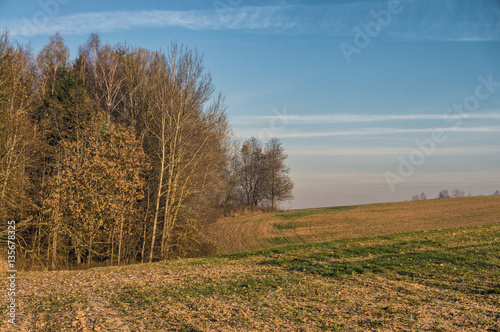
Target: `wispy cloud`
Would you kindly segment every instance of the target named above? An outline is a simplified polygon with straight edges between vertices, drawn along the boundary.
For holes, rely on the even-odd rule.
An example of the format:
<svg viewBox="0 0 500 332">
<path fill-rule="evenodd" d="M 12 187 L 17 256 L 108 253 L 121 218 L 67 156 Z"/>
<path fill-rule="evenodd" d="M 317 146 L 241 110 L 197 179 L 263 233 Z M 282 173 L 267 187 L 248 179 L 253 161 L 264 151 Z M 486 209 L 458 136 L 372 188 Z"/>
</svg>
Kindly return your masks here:
<svg viewBox="0 0 500 332">
<path fill-rule="evenodd" d="M 319 115 L 285 115 L 241 116 L 237 116 L 232 119 L 236 122 L 247 123 L 278 120 L 283 123 L 292 124 L 315 124 L 352 123 L 373 122 L 396 121 L 434 120 L 440 121 L 461 119 L 478 120 L 500 120 L 500 112 L 495 111 L 490 112 L 472 113 L 464 115 L 458 114 L 413 114 L 399 115 L 389 114 L 385 115 L 355 114 L 341 114 Z"/>
<path fill-rule="evenodd" d="M 295 23 L 283 13 L 284 8 L 280 7 L 267 6 L 265 7 L 244 7 L 222 11 L 174 11 L 157 10 L 139 11 L 116 11 L 85 13 L 50 18 L 46 24 L 36 26 L 26 19 L 0 23 L 3 26 L 9 29 L 12 35 L 30 36 L 52 34 L 56 32 L 63 34 L 80 34 L 92 31 L 104 32 L 145 28 L 174 27 L 196 30 L 239 30 L 290 29 Z"/>
<path fill-rule="evenodd" d="M 370 128 L 355 130 L 324 132 L 299 132 L 277 133 L 276 136 L 282 138 L 310 138 L 319 137 L 342 136 L 352 136 L 375 135 L 401 134 L 418 133 L 430 133 L 436 130 L 439 130 L 446 133 L 448 132 L 461 133 L 495 133 L 500 132 L 500 126 L 480 126 L 478 127 L 460 127 L 438 128 L 419 128 L 415 129 L 397 128 Z"/>
<path fill-rule="evenodd" d="M 312 146 L 314 147 L 294 148 L 289 148 L 287 151 L 290 156 L 303 156 L 308 157 L 319 156 L 350 157 L 361 156 L 365 157 L 386 156 L 392 156 L 407 155 L 415 149 L 411 147 L 405 148 L 379 147 L 354 147 L 344 148 L 338 147 Z M 438 153 L 441 155 L 488 155 L 500 153 L 500 147 L 496 146 L 491 147 L 453 147 L 439 148 Z"/>
<path fill-rule="evenodd" d="M 196 30 L 236 30 L 265 31 L 277 33 L 312 34 L 346 37 L 350 38 L 355 34 L 353 27 L 362 27 L 374 19 L 370 13 L 374 11 L 378 12 L 387 8 L 387 1 L 375 2 L 357 2 L 340 4 L 318 5 L 243 6 L 221 10 L 203 10 L 172 11 L 164 10 L 132 11 L 117 11 L 85 13 L 50 18 L 44 25 L 36 26 L 28 19 L 14 20 L 0 23 L 0 27 L 7 27 L 13 35 L 29 36 L 50 34 L 57 32 L 64 34 L 82 34 L 90 31 L 103 32 L 144 28 L 175 27 Z M 392 18 L 390 23 L 379 38 L 386 38 L 396 40 L 440 40 L 473 41 L 500 40 L 500 7 L 494 1 L 482 0 L 471 2 L 439 2 L 432 0 L 402 1 L 403 12 Z"/>
<path fill-rule="evenodd" d="M 492 179 L 498 178 L 498 171 L 492 170 L 475 170 L 451 172 L 448 170 L 443 170 L 416 174 L 408 180 L 407 184 L 411 186 L 417 185 L 420 188 L 430 188 L 436 185 L 442 187 L 438 190 L 444 189 L 451 184 L 457 187 L 469 185 L 478 186 L 476 185 L 492 184 Z M 335 183 L 335 188 L 346 185 L 352 189 L 352 185 L 359 184 L 367 187 L 371 185 L 381 184 L 386 185 L 384 175 L 379 172 L 371 172 L 367 170 L 363 172 L 348 172 L 344 171 L 328 172 L 297 172 L 293 174 L 294 180 L 302 185 L 308 185 L 312 187 L 321 186 L 327 186 L 331 187 L 331 183 Z M 375 188 L 380 192 L 380 186 Z M 359 190 L 353 192 L 359 194 Z"/>
<path fill-rule="evenodd" d="M 474 127 L 455 127 L 411 128 L 363 128 L 351 130 L 336 130 L 319 132 L 315 130 L 307 131 L 298 131 L 294 132 L 290 131 L 278 131 L 271 134 L 275 137 L 284 138 L 316 138 L 342 136 L 357 136 L 380 135 L 408 134 L 425 133 L 431 133 L 435 131 L 440 131 L 444 133 L 500 133 L 500 126 L 478 126 Z M 236 130 L 236 133 L 241 137 L 250 137 L 256 135 L 256 130 Z"/>
</svg>

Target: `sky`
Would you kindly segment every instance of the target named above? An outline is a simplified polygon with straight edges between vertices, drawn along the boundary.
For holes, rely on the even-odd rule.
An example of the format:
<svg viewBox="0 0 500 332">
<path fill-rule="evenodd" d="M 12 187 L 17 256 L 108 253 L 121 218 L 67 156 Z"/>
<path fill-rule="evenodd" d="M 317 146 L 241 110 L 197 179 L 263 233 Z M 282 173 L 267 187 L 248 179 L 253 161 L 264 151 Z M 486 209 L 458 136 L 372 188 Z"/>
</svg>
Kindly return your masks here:
<svg viewBox="0 0 500 332">
<path fill-rule="evenodd" d="M 73 59 L 91 32 L 98 33 L 104 42 L 165 51 L 173 40 L 204 53 L 205 66 L 212 76 L 216 89 L 226 95 L 227 111 L 235 135 L 243 140 L 255 135 L 264 141 L 278 136 L 288 154 L 295 199 L 282 205 L 284 209 L 361 204 L 410 200 L 414 195 L 424 192 L 428 198 L 436 198 L 440 190 L 457 188 L 473 195 L 491 194 L 500 187 L 500 2 L 495 0 L 405 0 L 397 1 L 255 0 L 174 0 L 170 1 L 50 0 L 30 1 L 0 0 L 0 29 L 7 28 L 13 39 L 32 48 L 35 54 L 47 43 L 50 35 L 59 32 L 65 40 Z"/>
</svg>

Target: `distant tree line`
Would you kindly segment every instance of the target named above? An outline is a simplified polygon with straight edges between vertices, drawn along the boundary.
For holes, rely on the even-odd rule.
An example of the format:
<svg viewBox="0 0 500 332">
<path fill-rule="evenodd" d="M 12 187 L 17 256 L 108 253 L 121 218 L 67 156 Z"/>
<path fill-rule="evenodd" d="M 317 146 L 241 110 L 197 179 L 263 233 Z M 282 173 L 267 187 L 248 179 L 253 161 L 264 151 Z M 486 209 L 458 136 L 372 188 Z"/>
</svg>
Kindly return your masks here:
<svg viewBox="0 0 500 332">
<path fill-rule="evenodd" d="M 98 35 L 92 34 L 79 49 L 76 59 L 70 63 L 68 48 L 59 34 L 52 36 L 48 44 L 35 56 L 25 47 L 12 43 L 6 31 L 0 37 L 0 220 L 16 220 L 17 239 L 21 255 L 18 259 L 33 265 L 53 269 L 82 264 L 135 262 L 199 255 L 213 252 L 213 246 L 201 234 L 204 227 L 210 227 L 222 209 L 235 208 L 240 206 L 277 208 L 280 202 L 290 199 L 293 186 L 285 163 L 286 155 L 279 140 L 273 138 L 263 147 L 254 137 L 239 145 L 231 135 L 223 97 L 215 92 L 211 77 L 205 70 L 202 54 L 173 43 L 165 54 L 145 49 L 106 45 L 101 42 Z"/>
<path fill-rule="evenodd" d="M 473 196 L 470 192 L 467 196 L 465 191 L 458 189 L 453 189 L 450 194 L 448 190 L 446 189 L 440 191 L 437 197 L 438 199 L 451 198 L 451 197 L 456 198 L 460 197 Z M 422 194 L 412 196 L 412 201 L 424 200 L 427 198 L 424 192 L 420 193 Z M 492 195 L 500 195 L 500 191 L 496 190 Z"/>
<path fill-rule="evenodd" d="M 422 194 L 412 196 L 412 200 L 414 201 L 421 200 L 426 200 L 427 198 L 424 192 L 420 193 Z"/>
</svg>

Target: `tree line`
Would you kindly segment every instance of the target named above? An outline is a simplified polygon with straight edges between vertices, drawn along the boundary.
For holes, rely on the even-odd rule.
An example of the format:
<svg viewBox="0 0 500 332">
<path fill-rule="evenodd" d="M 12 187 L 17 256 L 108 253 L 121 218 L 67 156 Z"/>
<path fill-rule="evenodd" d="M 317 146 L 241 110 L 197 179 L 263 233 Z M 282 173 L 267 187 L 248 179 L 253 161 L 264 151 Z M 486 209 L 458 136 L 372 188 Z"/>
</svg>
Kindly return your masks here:
<svg viewBox="0 0 500 332">
<path fill-rule="evenodd" d="M 464 190 L 458 189 L 453 189 L 450 195 L 450 192 L 446 189 L 440 191 L 436 199 L 453 198 L 465 197 L 467 196 L 469 197 L 473 195 L 471 193 L 467 194 Z M 423 192 L 419 194 L 412 196 L 412 200 L 415 201 L 422 200 L 426 200 L 427 198 L 426 194 Z M 495 196 L 500 195 L 500 191 L 496 190 L 492 195 Z"/>
<path fill-rule="evenodd" d="M 214 246 L 202 234 L 203 229 L 211 226 L 221 212 L 242 207 L 276 209 L 282 201 L 292 199 L 293 184 L 290 178 L 284 148 L 278 139 L 271 139 L 264 144 L 252 137 L 241 144 L 234 138 L 229 125 L 223 96 L 216 93 L 210 74 L 205 69 L 203 55 L 173 42 L 165 53 L 143 49 L 102 44 L 98 35 L 92 33 L 86 42 L 80 46 L 75 60 L 70 61 L 69 50 L 60 34 L 52 35 L 48 44 L 35 56 L 26 47 L 13 43 L 5 31 L 0 37 L 0 215 L 2 220 L 16 220 L 17 239 L 23 261 L 27 264 L 53 269 L 70 267 L 79 264 L 145 262 L 174 257 L 195 256 L 214 252 Z"/>
</svg>

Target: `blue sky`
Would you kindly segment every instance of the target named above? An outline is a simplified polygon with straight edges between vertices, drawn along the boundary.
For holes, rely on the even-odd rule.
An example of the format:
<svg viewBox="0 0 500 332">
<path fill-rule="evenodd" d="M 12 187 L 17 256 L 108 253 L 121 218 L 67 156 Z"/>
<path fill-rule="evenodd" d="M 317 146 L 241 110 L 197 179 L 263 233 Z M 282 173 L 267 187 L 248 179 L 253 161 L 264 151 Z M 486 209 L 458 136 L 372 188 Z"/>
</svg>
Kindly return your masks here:
<svg viewBox="0 0 500 332">
<path fill-rule="evenodd" d="M 500 2 L 493 0 L 466 1 L 454 0 L 348 1 L 263 0 L 169 1 L 109 1 L 43 0 L 20 3 L 13 0 L 0 0 L 0 28 L 9 28 L 12 37 L 38 51 L 53 33 L 60 32 L 74 55 L 91 32 L 100 33 L 103 42 L 166 50 L 173 39 L 204 53 L 206 67 L 212 74 L 216 88 L 226 96 L 231 124 L 237 136 L 280 137 L 289 155 L 292 178 L 296 184 L 294 201 L 283 206 L 295 208 L 407 200 L 423 191 L 430 198 L 436 197 L 440 190 L 460 188 L 475 195 L 492 193 L 500 187 Z"/>
</svg>

